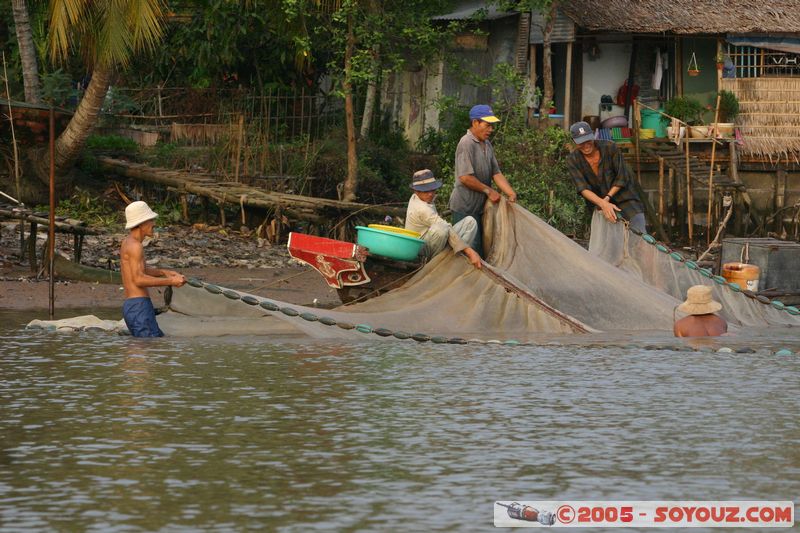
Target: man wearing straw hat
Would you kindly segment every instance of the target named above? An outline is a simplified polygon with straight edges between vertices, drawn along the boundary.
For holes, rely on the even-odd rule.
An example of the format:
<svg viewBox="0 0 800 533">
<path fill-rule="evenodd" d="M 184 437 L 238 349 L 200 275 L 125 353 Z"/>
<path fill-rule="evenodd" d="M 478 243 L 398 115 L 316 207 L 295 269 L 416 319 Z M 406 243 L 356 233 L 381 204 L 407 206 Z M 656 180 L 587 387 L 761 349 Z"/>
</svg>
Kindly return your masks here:
<svg viewBox="0 0 800 533">
<path fill-rule="evenodd" d="M 721 309 L 722 305 L 712 299 L 712 292 L 710 287 L 702 285 L 696 285 L 688 288 L 686 301 L 678 306 L 676 309 L 689 315 L 675 322 L 674 327 L 674 336 L 679 337 L 704 337 L 719 336 L 727 332 L 727 324 L 725 320 L 714 313 Z"/>
<path fill-rule="evenodd" d="M 156 215 L 144 201 L 136 201 L 128 205 L 125 210 L 126 222 L 125 228 L 131 232 L 122 242 L 120 251 L 121 261 L 121 270 L 125 299 L 123 306 L 123 317 L 132 337 L 159 337 L 164 336 L 156 321 L 154 308 L 147 287 L 166 286 L 180 287 L 186 283 L 186 278 L 175 271 L 148 267 L 145 262 L 143 244 L 144 237 L 153 237 Z"/>
<path fill-rule="evenodd" d="M 433 172 L 427 168 L 414 173 L 411 186 L 413 193 L 409 201 L 406 214 L 405 229 L 417 232 L 425 242 L 425 252 L 428 257 L 432 257 L 442 251 L 448 243 L 455 253 L 463 252 L 473 266 L 481 269 L 481 260 L 477 252 L 466 244 L 474 240 L 478 230 L 478 226 L 473 216 L 467 216 L 452 226 L 446 221 L 440 217 L 433 202 L 437 191 L 442 185 L 441 181 L 435 178 Z"/>
</svg>

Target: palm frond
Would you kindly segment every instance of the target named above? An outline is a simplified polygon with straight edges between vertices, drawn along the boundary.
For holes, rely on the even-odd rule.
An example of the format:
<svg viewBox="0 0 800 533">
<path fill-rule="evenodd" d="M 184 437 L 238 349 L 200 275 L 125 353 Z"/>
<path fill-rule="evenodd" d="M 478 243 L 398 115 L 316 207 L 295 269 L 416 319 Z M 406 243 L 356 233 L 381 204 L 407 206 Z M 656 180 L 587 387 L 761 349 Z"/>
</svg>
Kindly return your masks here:
<svg viewBox="0 0 800 533">
<path fill-rule="evenodd" d="M 129 5 L 128 12 L 126 17 L 128 25 L 132 30 L 132 45 L 135 51 L 153 50 L 163 35 L 163 28 L 162 21 L 164 20 L 165 4 L 160 0 L 130 0 Z"/>
<path fill-rule="evenodd" d="M 52 0 L 50 4 L 50 31 L 48 37 L 48 46 L 51 56 L 58 60 L 63 60 L 68 56 L 72 40 L 70 35 L 76 30 L 80 31 L 86 25 L 86 13 L 92 0 Z"/>
<path fill-rule="evenodd" d="M 50 6 L 50 19 L 49 48 L 51 56 L 57 59 L 66 59 L 72 47 L 78 47 L 82 56 L 89 66 L 99 64 L 109 67 L 114 65 L 127 66 L 132 55 L 138 52 L 154 49 L 163 34 L 163 21 L 165 10 L 164 0 L 52 0 Z"/>
<path fill-rule="evenodd" d="M 126 0 L 104 0 L 96 3 L 99 14 L 98 27 L 98 47 L 98 62 L 104 65 L 119 64 L 124 66 L 128 64 L 132 50 L 131 43 L 131 31 L 126 20 L 126 15 L 130 2 Z"/>
</svg>

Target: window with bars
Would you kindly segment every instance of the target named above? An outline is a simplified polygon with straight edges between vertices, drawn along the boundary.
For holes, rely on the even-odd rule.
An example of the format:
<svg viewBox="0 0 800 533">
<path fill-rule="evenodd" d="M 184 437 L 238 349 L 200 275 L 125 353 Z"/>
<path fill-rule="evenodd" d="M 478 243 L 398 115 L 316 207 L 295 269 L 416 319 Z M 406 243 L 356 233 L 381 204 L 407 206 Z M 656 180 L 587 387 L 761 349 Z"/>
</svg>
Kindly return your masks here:
<svg viewBox="0 0 800 533">
<path fill-rule="evenodd" d="M 750 46 L 740 46 L 727 44 L 726 53 L 732 60 L 736 68 L 736 78 L 777 77 L 800 77 L 800 54 L 785 52 Z"/>
</svg>

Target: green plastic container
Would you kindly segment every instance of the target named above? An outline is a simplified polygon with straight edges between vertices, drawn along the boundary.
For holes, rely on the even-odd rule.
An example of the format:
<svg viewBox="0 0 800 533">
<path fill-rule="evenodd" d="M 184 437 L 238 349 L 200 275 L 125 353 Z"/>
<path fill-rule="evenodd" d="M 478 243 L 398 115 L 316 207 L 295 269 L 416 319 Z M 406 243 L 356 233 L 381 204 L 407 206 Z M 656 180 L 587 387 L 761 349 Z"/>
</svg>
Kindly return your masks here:
<svg viewBox="0 0 800 533">
<path fill-rule="evenodd" d="M 424 244 L 423 240 L 396 233 L 360 226 L 356 226 L 357 234 L 357 243 L 369 249 L 370 254 L 377 255 L 401 261 L 412 261 L 416 259 L 420 252 Z"/>
<path fill-rule="evenodd" d="M 666 133 L 667 119 L 657 111 L 646 109 L 641 109 L 641 129 L 650 129 L 655 130 L 655 137 L 660 137 L 658 138 L 666 137 Z"/>
</svg>

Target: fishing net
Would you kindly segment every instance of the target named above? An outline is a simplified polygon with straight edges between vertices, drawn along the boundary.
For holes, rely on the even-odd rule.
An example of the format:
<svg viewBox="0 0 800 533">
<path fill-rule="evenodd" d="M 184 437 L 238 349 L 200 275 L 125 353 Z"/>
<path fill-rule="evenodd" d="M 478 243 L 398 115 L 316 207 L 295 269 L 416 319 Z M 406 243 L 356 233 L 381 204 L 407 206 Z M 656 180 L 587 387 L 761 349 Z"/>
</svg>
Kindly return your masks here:
<svg viewBox="0 0 800 533">
<path fill-rule="evenodd" d="M 664 332 L 672 330 L 675 308 L 683 299 L 687 288 L 695 284 L 713 285 L 715 298 L 723 304 L 724 315 L 731 323 L 751 326 L 800 324 L 800 317 L 753 300 L 687 265 L 626 229 L 623 224 L 611 224 L 596 215 L 593 220 L 590 250 L 586 250 L 522 207 L 502 200 L 497 204 L 488 203 L 484 215 L 484 250 L 490 250 L 485 268 L 477 271 L 465 258 L 447 249 L 436 256 L 401 287 L 367 301 L 330 310 L 322 310 L 249 295 L 198 281 L 173 291 L 169 311 L 157 318 L 163 330 L 170 335 L 267 334 L 277 336 L 295 336 L 352 338 L 353 329 L 383 337 L 407 338 L 414 335 L 424 338 L 463 339 L 536 341 L 548 337 L 597 332 Z"/>
<path fill-rule="evenodd" d="M 589 249 L 590 253 L 623 270 L 649 285 L 678 299 L 685 299 L 687 289 L 694 285 L 706 285 L 712 288 L 713 298 L 723 304 L 720 313 L 730 323 L 751 327 L 800 325 L 800 317 L 793 307 L 788 308 L 778 301 L 770 301 L 765 298 L 757 299 L 753 294 L 745 295 L 738 286 L 727 283 L 719 276 L 713 276 L 710 270 L 700 268 L 694 263 L 686 260 L 679 254 L 662 245 L 651 243 L 627 230 L 623 224 L 611 224 L 604 219 L 601 213 L 597 212 L 593 216 Z"/>
<path fill-rule="evenodd" d="M 486 249 L 491 251 L 484 270 L 476 270 L 462 256 L 446 251 L 438 255 L 401 287 L 365 302 L 324 311 L 272 301 L 279 307 L 289 307 L 298 314 L 323 314 L 336 322 L 410 333 L 421 332 L 434 335 L 457 336 L 465 338 L 530 340 L 542 335 L 565 334 L 615 330 L 671 330 L 673 321 L 673 309 L 680 302 L 589 252 L 523 208 L 503 201 L 497 204 L 489 204 L 484 216 Z M 187 287 L 175 291 L 171 304 L 171 310 L 190 315 L 231 316 L 247 306 L 201 288 Z M 276 316 L 312 336 L 341 335 L 337 329 L 274 312 Z M 246 313 L 259 313 L 264 310 L 253 305 Z"/>
</svg>

